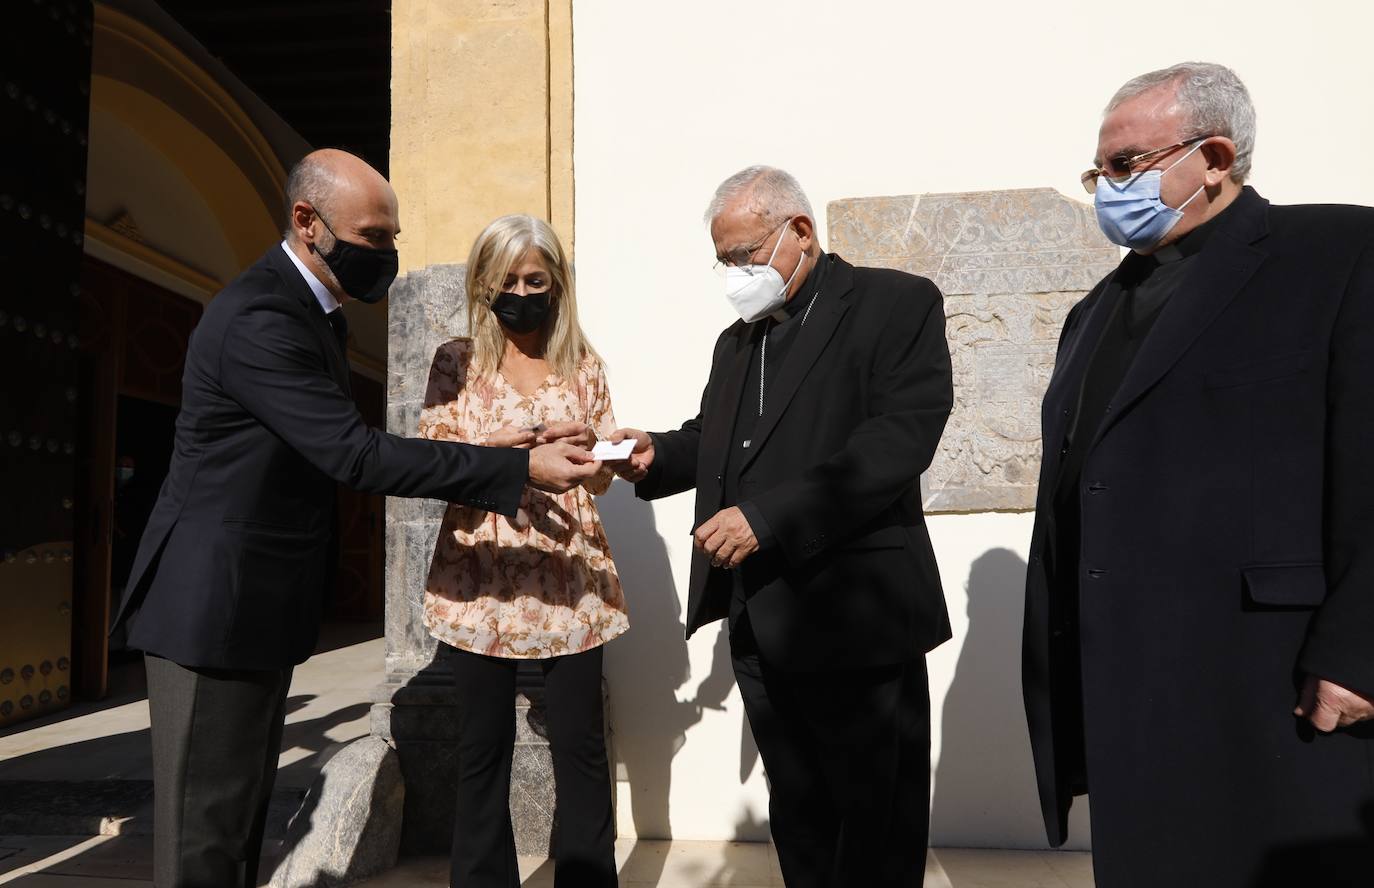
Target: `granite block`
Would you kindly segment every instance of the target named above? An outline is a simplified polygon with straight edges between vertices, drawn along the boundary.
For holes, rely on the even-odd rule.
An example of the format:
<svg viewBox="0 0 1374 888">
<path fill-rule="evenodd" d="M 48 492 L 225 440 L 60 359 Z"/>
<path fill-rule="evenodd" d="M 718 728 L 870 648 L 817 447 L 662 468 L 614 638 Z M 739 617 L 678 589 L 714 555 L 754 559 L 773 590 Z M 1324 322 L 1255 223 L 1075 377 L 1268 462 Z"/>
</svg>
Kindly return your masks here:
<svg viewBox="0 0 1374 888">
<path fill-rule="evenodd" d="M 289 850 L 274 869 L 269 888 L 330 888 L 347 885 L 391 869 L 396 863 L 400 846 L 405 788 L 396 754 L 381 738 L 364 737 L 349 744 L 327 762 L 311 786 L 302 805 L 288 827 L 285 845 Z"/>
</svg>

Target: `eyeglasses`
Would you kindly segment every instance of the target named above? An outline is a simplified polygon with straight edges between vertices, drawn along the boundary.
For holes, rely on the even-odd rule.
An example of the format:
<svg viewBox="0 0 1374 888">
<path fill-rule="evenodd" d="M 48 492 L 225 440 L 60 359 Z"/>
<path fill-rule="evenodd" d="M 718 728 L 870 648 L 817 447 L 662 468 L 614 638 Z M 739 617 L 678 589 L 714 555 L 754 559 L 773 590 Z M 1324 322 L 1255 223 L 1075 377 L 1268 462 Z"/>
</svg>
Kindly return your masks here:
<svg viewBox="0 0 1374 888">
<path fill-rule="evenodd" d="M 762 240 L 751 246 L 738 247 L 718 256 L 713 267 L 717 272 L 721 272 L 727 267 L 738 267 L 747 268 L 751 263 L 753 256 L 765 247 L 773 237 L 784 229 L 792 219 L 788 219 L 771 232 Z"/>
<path fill-rule="evenodd" d="M 1130 176 L 1138 165 L 1146 161 L 1166 154 L 1180 148 L 1200 142 L 1212 137 L 1210 134 L 1190 138 L 1164 147 L 1151 150 L 1132 156 L 1119 155 L 1108 159 L 1103 167 L 1090 169 L 1081 174 L 1080 181 L 1089 195 L 1096 192 L 1099 178 L 1104 175 L 1111 179 L 1121 179 Z"/>
</svg>

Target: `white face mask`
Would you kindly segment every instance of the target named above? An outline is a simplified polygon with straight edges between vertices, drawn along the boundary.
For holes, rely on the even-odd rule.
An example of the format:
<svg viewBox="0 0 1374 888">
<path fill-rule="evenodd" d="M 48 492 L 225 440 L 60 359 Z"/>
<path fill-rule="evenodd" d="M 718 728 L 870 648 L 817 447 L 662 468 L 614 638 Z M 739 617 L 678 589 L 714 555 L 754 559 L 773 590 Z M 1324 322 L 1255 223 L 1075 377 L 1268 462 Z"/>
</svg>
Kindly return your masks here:
<svg viewBox="0 0 1374 888">
<path fill-rule="evenodd" d="M 753 323 L 779 310 L 787 302 L 787 292 L 802 266 L 802 256 L 798 258 L 797 266 L 785 282 L 781 275 L 771 264 L 777 253 L 786 232 L 782 232 L 766 265 L 727 266 L 725 270 L 725 283 L 726 299 L 746 323 Z M 788 219 L 783 226 L 789 226 L 792 219 Z"/>
</svg>

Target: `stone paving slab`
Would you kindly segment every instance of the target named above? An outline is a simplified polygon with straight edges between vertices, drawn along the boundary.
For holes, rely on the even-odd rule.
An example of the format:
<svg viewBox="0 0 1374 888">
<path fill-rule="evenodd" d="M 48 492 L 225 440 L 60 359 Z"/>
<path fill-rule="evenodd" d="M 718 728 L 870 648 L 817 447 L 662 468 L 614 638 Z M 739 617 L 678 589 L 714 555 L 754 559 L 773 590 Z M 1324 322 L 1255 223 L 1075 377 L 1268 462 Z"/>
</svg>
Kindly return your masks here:
<svg viewBox="0 0 1374 888">
<path fill-rule="evenodd" d="M 0 835 L 35 836 L 152 835 L 152 780 L 61 781 L 45 780 L 0 780 Z M 306 790 L 294 787 L 276 787 L 270 804 L 266 832 L 269 837 L 284 836 L 288 820 L 300 806 Z"/>
<path fill-rule="evenodd" d="M 32 888 L 143 888 L 151 885 L 151 841 L 145 836 L 97 837 L 77 840 L 70 837 L 20 837 L 0 835 L 0 884 Z M 616 843 L 621 888 L 779 888 L 783 885 L 775 851 L 770 844 L 697 841 L 642 841 L 623 839 Z M 935 849 L 928 859 L 925 888 L 1093 888 L 1090 854 L 1078 852 Z M 387 874 L 359 883 L 358 888 L 423 888 L 448 885 L 448 860 L 440 856 L 408 860 Z M 543 857 L 521 857 L 520 868 L 523 888 L 551 888 L 554 866 Z M 264 850 L 268 858 L 277 852 L 274 843 Z M 265 861 L 263 884 L 271 866 Z"/>
</svg>

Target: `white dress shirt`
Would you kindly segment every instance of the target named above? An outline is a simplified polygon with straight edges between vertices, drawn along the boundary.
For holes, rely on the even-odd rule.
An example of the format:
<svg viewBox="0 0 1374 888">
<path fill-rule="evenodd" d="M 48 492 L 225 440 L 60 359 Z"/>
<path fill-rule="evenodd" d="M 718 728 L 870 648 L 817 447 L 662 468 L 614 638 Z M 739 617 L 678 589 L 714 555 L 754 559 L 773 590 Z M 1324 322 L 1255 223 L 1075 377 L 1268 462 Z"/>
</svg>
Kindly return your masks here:
<svg viewBox="0 0 1374 888">
<path fill-rule="evenodd" d="M 327 316 L 340 307 L 340 303 L 327 288 L 299 258 L 285 240 L 280 245 L 305 280 Z"/>
</svg>

